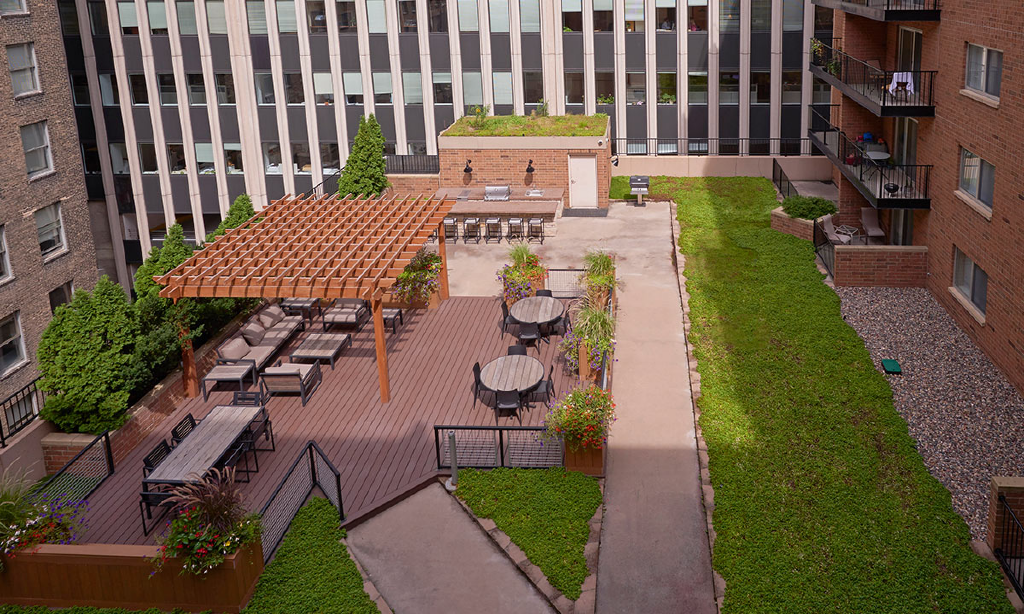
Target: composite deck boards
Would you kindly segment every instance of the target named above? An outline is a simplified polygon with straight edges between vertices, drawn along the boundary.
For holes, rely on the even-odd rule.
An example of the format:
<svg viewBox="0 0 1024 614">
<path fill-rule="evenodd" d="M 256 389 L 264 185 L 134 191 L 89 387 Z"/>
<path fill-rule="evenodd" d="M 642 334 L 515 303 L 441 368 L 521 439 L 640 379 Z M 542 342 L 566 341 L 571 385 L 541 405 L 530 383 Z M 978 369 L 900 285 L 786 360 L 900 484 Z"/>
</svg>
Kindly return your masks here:
<svg viewBox="0 0 1024 614">
<path fill-rule="evenodd" d="M 474 400 L 472 366 L 477 361 L 482 365 L 503 354 L 516 341 L 513 335 L 500 333 L 501 308 L 497 297 L 457 297 L 444 302 L 435 310 L 407 311 L 397 333 L 386 333 L 392 397 L 388 404 L 380 403 L 372 321 L 353 335 L 353 344 L 339 355 L 334 370 L 324 364 L 322 383 L 303 407 L 298 396 L 274 396 L 267 404 L 277 446 L 276 451 L 259 453 L 259 470 L 242 489 L 249 509 L 260 510 L 306 443 L 314 439 L 341 473 L 341 490 L 346 514 L 350 520 L 364 514 L 434 476 L 436 464 L 433 431 L 434 424 L 495 425 L 494 411 L 484 403 Z M 234 385 L 220 384 L 211 393 L 208 402 L 193 398 L 180 406 L 123 461 L 91 497 L 84 542 L 128 544 L 152 543 L 152 538 L 143 536 L 138 506 L 143 458 L 187 412 L 201 420 L 214 406 L 230 404 Z M 545 366 L 544 378 L 553 363 L 556 391 L 571 388 L 575 378 L 565 375 L 556 349 L 558 337 L 549 344 L 539 342 L 539 351 L 531 348 L 528 355 L 538 357 Z M 540 425 L 547 410 L 541 403 L 523 414 L 523 425 Z M 301 332 L 279 353 L 283 358 L 302 341 Z M 501 425 L 519 425 L 515 418 L 501 418 Z M 322 331 L 319 320 L 306 330 Z M 350 328 L 336 326 L 331 330 L 353 332 Z"/>
</svg>

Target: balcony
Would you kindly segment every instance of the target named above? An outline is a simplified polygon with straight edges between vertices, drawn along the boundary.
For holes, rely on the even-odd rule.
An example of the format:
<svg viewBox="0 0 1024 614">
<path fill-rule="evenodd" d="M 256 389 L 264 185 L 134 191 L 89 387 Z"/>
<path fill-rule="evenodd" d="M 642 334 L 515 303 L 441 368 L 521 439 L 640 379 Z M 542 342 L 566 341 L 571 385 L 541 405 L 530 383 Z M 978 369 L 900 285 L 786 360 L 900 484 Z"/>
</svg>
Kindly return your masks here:
<svg viewBox="0 0 1024 614">
<path fill-rule="evenodd" d="M 842 11 L 878 21 L 888 22 L 909 21 L 940 21 L 940 0 L 812 0 L 814 5 Z"/>
<path fill-rule="evenodd" d="M 812 110 L 811 125 L 808 135 L 811 140 L 840 170 L 872 206 L 879 209 L 930 209 L 928 187 L 931 165 L 893 164 L 885 152 L 858 144 L 818 112 Z"/>
<path fill-rule="evenodd" d="M 879 117 L 934 117 L 933 85 L 938 71 L 889 71 L 853 57 L 816 39 L 812 39 L 810 72 L 825 81 Z"/>
</svg>

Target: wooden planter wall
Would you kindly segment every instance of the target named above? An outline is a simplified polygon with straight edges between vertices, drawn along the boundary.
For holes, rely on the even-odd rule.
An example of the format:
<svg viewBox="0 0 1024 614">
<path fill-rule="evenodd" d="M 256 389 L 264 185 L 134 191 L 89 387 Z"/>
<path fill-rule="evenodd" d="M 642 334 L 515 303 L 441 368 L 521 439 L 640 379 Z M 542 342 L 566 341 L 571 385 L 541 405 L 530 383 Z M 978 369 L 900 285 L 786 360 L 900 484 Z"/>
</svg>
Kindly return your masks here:
<svg viewBox="0 0 1024 614">
<path fill-rule="evenodd" d="M 205 575 L 179 574 L 180 564 L 171 560 L 157 574 L 150 575 L 154 568 L 151 560 L 160 550 L 155 546 L 90 544 L 70 545 L 44 545 L 32 551 L 17 553 L 16 557 L 4 557 L 5 570 L 0 573 L 0 603 L 54 607 L 90 606 L 133 610 L 151 608 L 168 611 L 179 609 L 191 612 L 240 613 L 251 597 L 264 566 L 261 545 L 256 543 L 227 558 L 222 565 Z"/>
</svg>

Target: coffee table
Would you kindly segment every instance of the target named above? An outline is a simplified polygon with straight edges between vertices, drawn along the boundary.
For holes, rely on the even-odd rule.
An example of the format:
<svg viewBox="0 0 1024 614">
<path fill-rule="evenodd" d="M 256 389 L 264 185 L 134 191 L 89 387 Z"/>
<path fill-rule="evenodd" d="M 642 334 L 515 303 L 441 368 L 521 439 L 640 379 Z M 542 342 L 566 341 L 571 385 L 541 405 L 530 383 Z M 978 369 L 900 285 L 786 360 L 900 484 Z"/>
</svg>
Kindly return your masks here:
<svg viewBox="0 0 1024 614">
<path fill-rule="evenodd" d="M 345 333 L 317 332 L 310 332 L 303 340 L 291 353 L 290 357 L 292 361 L 301 360 L 328 360 L 333 371 L 336 358 L 345 347 L 352 347 L 352 335 Z"/>
<path fill-rule="evenodd" d="M 252 374 L 253 384 L 256 385 L 256 374 L 253 362 L 241 362 L 229 364 L 217 364 L 201 379 L 201 387 L 205 402 L 208 398 L 207 382 L 238 382 L 240 390 L 244 390 L 244 380 L 247 375 Z"/>
<path fill-rule="evenodd" d="M 320 316 L 322 314 L 322 310 L 319 299 L 313 298 L 286 298 L 281 300 L 280 305 L 283 310 L 290 315 L 300 314 L 312 325 L 314 308 Z"/>
</svg>

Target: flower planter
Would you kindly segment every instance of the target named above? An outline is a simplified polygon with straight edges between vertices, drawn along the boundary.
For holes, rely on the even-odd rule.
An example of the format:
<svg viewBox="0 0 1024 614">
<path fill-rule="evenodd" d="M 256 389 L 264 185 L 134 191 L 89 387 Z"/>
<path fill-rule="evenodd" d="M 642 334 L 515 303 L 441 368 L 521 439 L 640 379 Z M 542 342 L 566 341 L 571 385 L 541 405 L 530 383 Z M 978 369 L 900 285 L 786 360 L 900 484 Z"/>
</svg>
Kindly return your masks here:
<svg viewBox="0 0 1024 614">
<path fill-rule="evenodd" d="M 390 293 L 383 294 L 383 308 L 389 308 L 412 309 L 435 309 L 440 305 L 441 300 L 438 292 L 432 292 L 428 300 L 424 301 L 400 301 L 392 298 Z"/>
<path fill-rule="evenodd" d="M 578 471 L 587 475 L 599 477 L 604 476 L 604 448 L 580 448 L 573 453 L 566 444 L 564 452 L 564 465 L 567 470 Z"/>
<path fill-rule="evenodd" d="M 545 277 L 535 278 L 531 280 L 531 286 L 532 292 L 525 297 L 522 297 L 508 301 L 509 305 L 513 304 L 522 298 L 525 298 L 529 296 L 535 296 L 537 290 L 546 288 L 546 275 Z M 507 287 L 503 287 L 503 296 L 507 296 L 509 295 Z"/>
<path fill-rule="evenodd" d="M 590 352 L 586 342 L 581 340 L 578 347 L 578 364 L 579 378 L 582 383 L 597 383 L 600 378 L 600 368 L 591 368 L 590 363 Z"/>
</svg>

